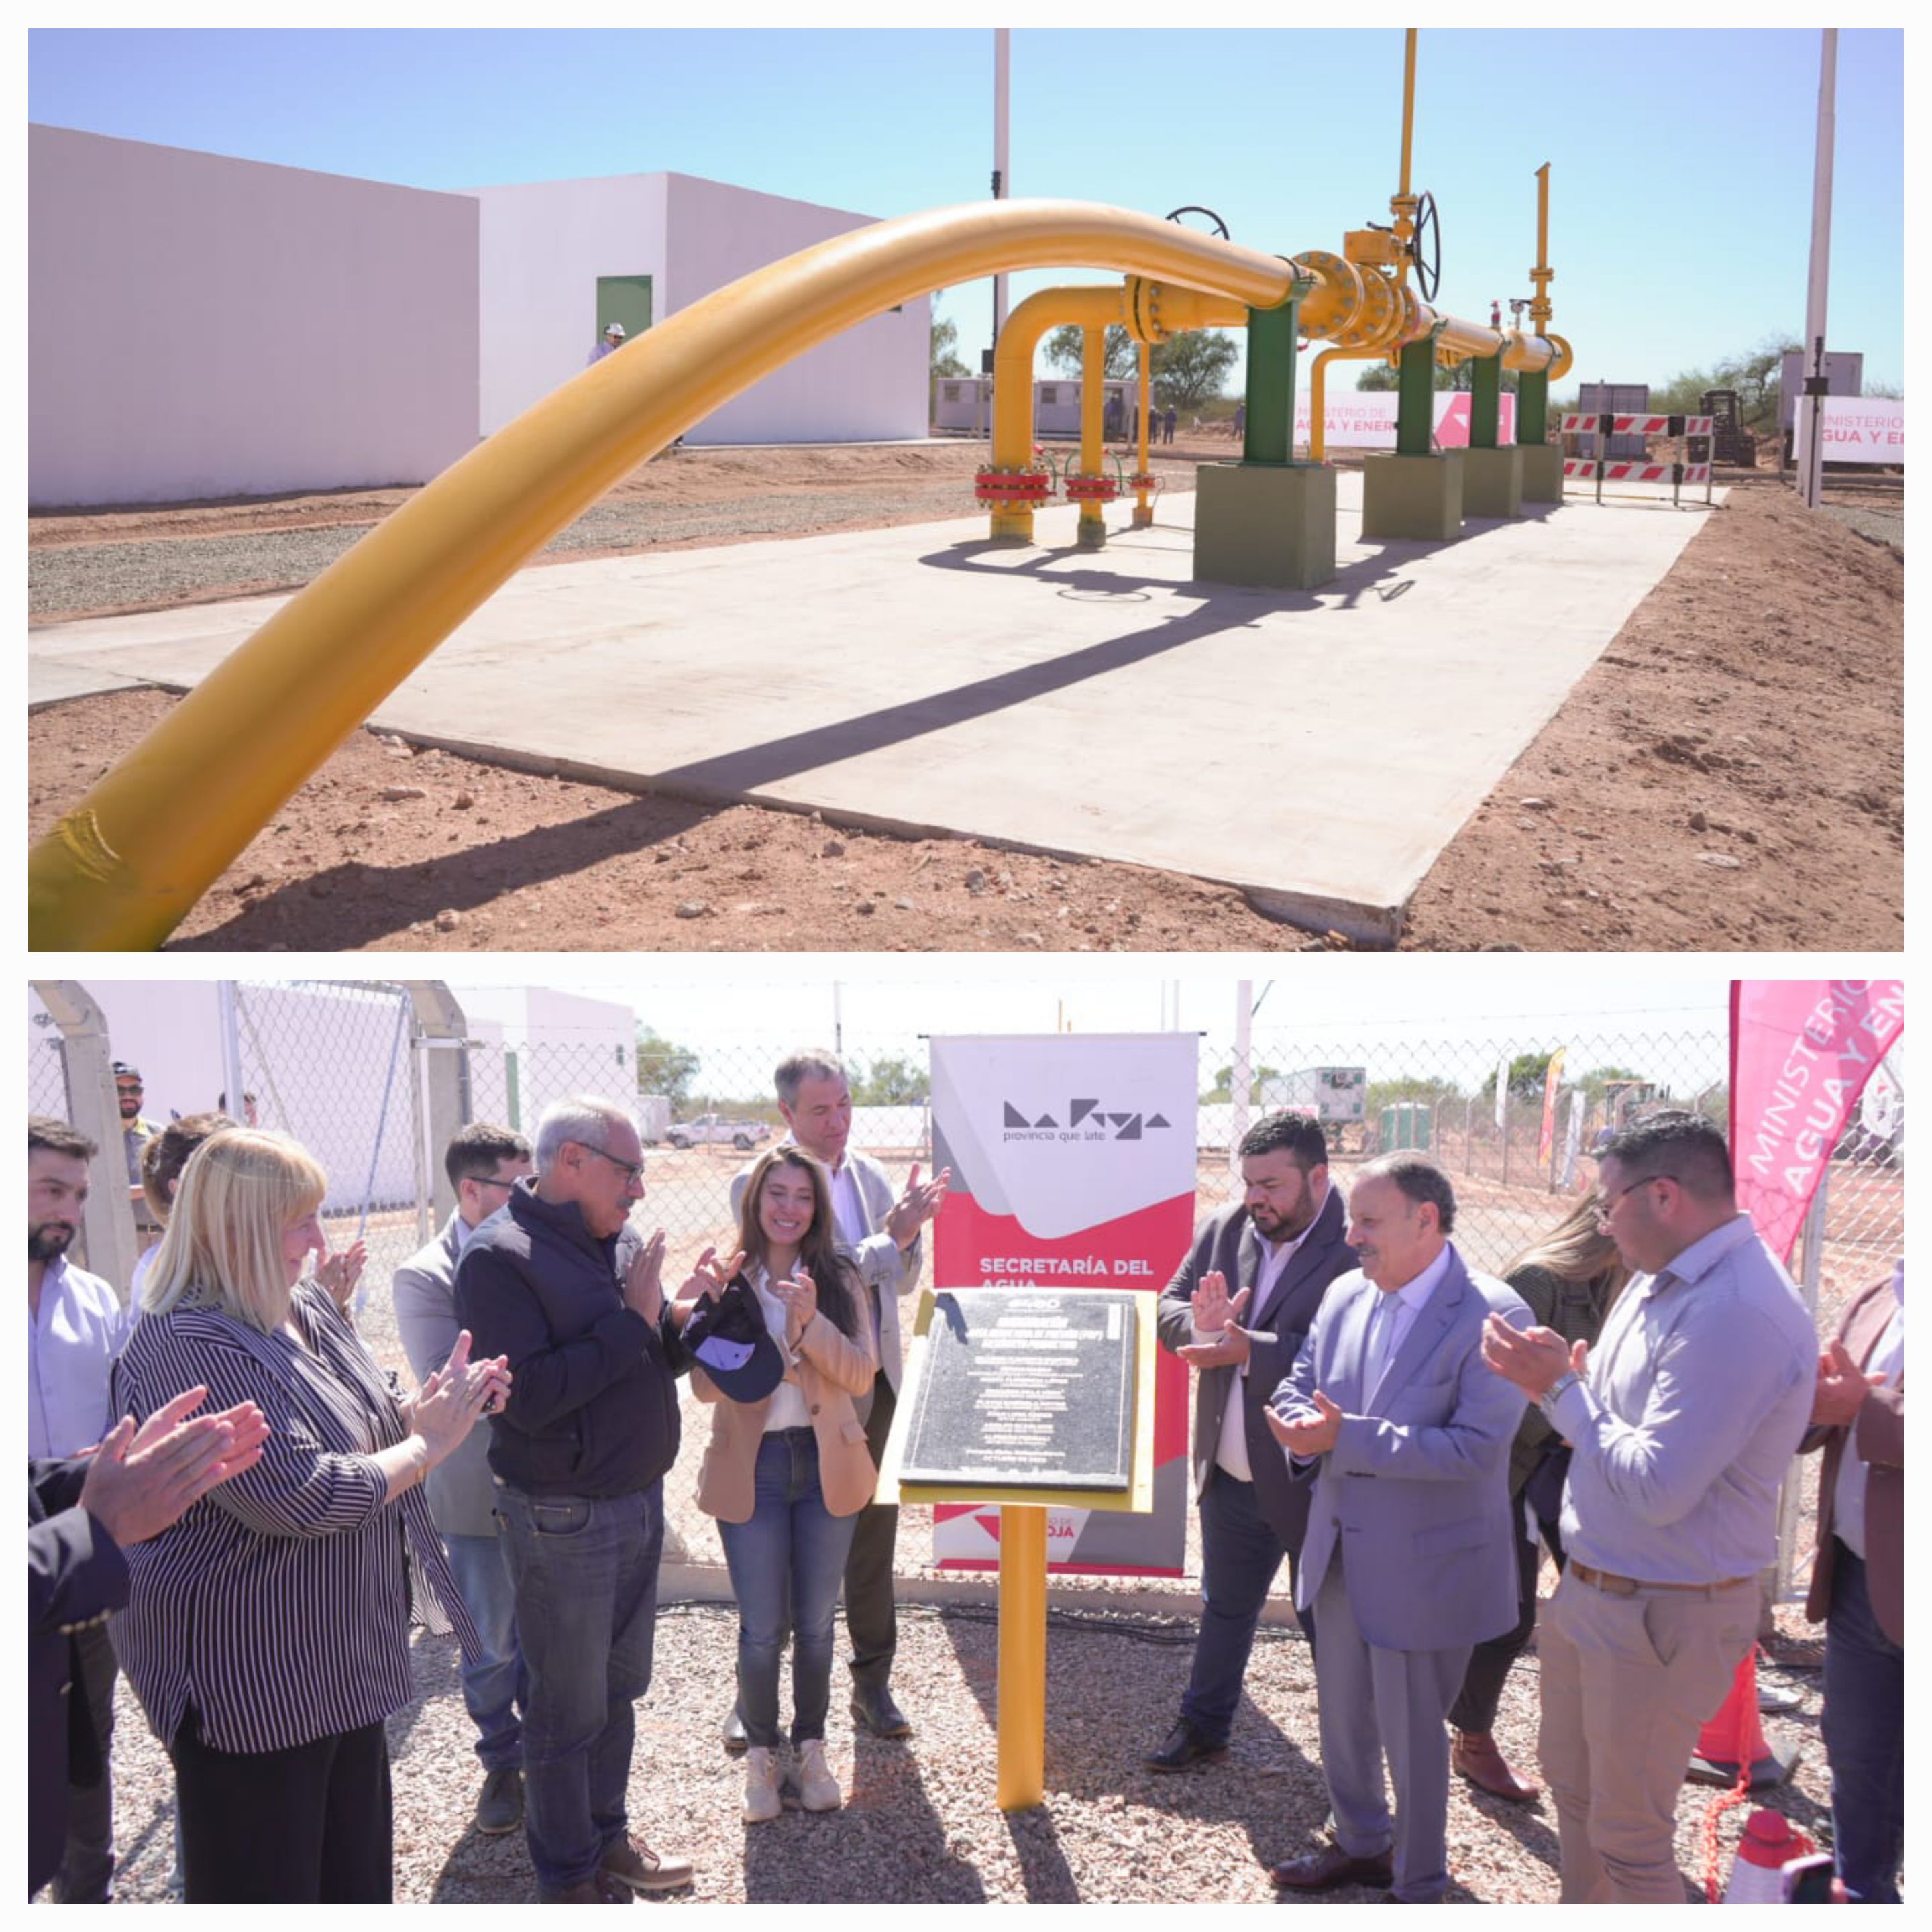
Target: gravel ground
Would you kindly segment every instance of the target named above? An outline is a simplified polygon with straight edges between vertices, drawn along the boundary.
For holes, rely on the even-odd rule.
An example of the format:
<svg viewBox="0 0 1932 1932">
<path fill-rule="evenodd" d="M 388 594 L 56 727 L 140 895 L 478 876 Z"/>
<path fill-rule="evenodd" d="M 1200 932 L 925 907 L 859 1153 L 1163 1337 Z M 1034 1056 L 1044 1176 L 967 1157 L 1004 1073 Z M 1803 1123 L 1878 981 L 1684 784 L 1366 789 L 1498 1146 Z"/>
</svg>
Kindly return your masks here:
<svg viewBox="0 0 1932 1932">
<path fill-rule="evenodd" d="M 243 534 L 160 538 L 119 543 L 47 542 L 29 550 L 29 616 L 44 620 L 74 612 L 197 602 L 212 590 L 224 595 L 298 588 L 332 564 L 374 525 L 350 523 L 321 529 L 266 530 Z M 878 490 L 818 488 L 685 506 L 619 497 L 608 499 L 586 512 L 540 553 L 551 559 L 595 553 L 797 535 L 877 519 L 881 504 Z M 974 514 L 970 487 L 950 479 L 895 483 L 891 496 L 894 512 L 933 520 Z"/>
<path fill-rule="evenodd" d="M 1821 506 L 1825 512 L 1868 540 L 1903 550 L 1904 539 L 1904 518 L 1902 508 L 1896 512 L 1840 504 L 1826 504 Z"/>
<path fill-rule="evenodd" d="M 828 1754 L 848 1800 L 838 1815 L 794 1812 L 752 1828 L 739 1822 L 740 1773 L 718 1741 L 731 1680 L 734 1616 L 724 1604 L 668 1603 L 659 1614 L 654 1685 L 640 1706 L 629 1795 L 633 1824 L 649 1844 L 692 1857 L 698 1876 L 676 1900 L 707 1902 L 908 1902 L 1263 1903 L 1274 1897 L 1265 1866 L 1317 1846 L 1328 1807 L 1318 1761 L 1312 1664 L 1298 1633 L 1265 1627 L 1258 1637 L 1227 1761 L 1177 1775 L 1143 1772 L 1138 1756 L 1166 1732 L 1186 1678 L 1194 1624 L 1183 1594 L 1173 1617 L 1055 1611 L 1050 1628 L 1046 1803 L 1028 1813 L 1003 1815 L 994 1804 L 996 1636 L 989 1593 L 984 1605 L 904 1608 L 895 1687 L 916 1730 L 905 1744 L 854 1738 L 840 1697 L 835 1696 Z M 485 1839 L 468 1828 L 478 1778 L 451 1641 L 422 1636 L 415 1648 L 418 1700 L 394 1718 L 396 1898 L 401 1902 L 514 1902 L 535 1895 L 523 1834 Z M 1552 1902 L 1556 1896 L 1556 1837 L 1550 1801 L 1519 1809 L 1455 1784 L 1448 1816 L 1453 1899 L 1462 1902 Z M 170 1772 L 123 1684 L 115 1757 L 123 1902 L 163 1898 L 172 1840 Z M 1815 1668 L 1775 1668 L 1760 1679 L 1797 1695 L 1798 1713 L 1766 1720 L 1774 1742 L 1803 1742 L 1796 1776 L 1771 1801 L 1814 1837 L 1829 1831 Z M 1538 1672 L 1533 1654 L 1520 1661 L 1508 1688 L 1497 1735 L 1519 1769 L 1533 1766 Z M 1690 1887 L 1701 1881 L 1702 1822 L 1717 1792 L 1687 1784 L 1678 1814 L 1678 1856 Z M 1737 1807 L 1723 1816 L 1723 1873 L 1746 1814 Z M 1333 1895 L 1337 1903 L 1381 1896 L 1353 1888 Z"/>
</svg>

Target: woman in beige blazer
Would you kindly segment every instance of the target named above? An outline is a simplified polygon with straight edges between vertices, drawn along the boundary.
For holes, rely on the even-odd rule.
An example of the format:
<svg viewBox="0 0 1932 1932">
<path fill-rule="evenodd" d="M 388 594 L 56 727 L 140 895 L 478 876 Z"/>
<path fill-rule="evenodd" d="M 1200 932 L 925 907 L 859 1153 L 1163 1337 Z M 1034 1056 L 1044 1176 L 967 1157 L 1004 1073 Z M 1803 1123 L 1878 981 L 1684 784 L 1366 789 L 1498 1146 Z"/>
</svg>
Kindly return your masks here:
<svg viewBox="0 0 1932 1932">
<path fill-rule="evenodd" d="M 872 1390 L 878 1362 L 866 1298 L 855 1271 L 838 1256 L 829 1178 L 823 1165 L 794 1145 L 772 1148 L 757 1162 L 742 1198 L 739 1235 L 742 1274 L 787 1364 L 783 1381 L 763 1400 L 744 1403 L 728 1399 L 700 1366 L 691 1371 L 694 1392 L 713 1405 L 712 1435 L 699 1476 L 699 1507 L 717 1519 L 740 1615 L 738 1654 L 739 1702 L 748 1739 L 743 1818 L 754 1822 L 778 1815 L 779 1672 L 788 1624 L 794 1641 L 792 1739 L 806 1809 L 838 1809 L 843 1796 L 824 1755 L 838 1594 L 858 1512 L 872 1497 L 877 1475 L 854 1400 Z M 726 1270 L 707 1257 L 686 1293 L 710 1300 L 725 1288 Z"/>
</svg>

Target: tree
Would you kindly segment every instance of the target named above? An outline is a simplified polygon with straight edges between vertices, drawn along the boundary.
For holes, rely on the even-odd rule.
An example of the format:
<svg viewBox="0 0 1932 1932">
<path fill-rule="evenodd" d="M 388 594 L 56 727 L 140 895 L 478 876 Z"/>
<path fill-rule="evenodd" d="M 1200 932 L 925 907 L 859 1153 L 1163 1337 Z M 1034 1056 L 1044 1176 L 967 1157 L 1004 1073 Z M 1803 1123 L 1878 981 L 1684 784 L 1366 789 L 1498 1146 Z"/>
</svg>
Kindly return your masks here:
<svg viewBox="0 0 1932 1932">
<path fill-rule="evenodd" d="M 639 1025 L 636 1037 L 636 1076 L 639 1092 L 666 1096 L 675 1106 L 681 1106 L 689 1099 L 692 1086 L 700 1069 L 700 1058 L 696 1052 L 664 1039 L 650 1028 Z"/>
<path fill-rule="evenodd" d="M 1553 1052 L 1519 1054 L 1510 1061 L 1508 1078 L 1508 1092 L 1513 1099 L 1540 1100 L 1544 1094 L 1548 1066 Z M 1492 1070 L 1477 1096 L 1479 1100 L 1494 1101 L 1496 1077 Z"/>
<path fill-rule="evenodd" d="M 1358 375 L 1355 386 L 1358 392 L 1394 392 L 1399 386 L 1399 375 L 1396 368 L 1384 361 L 1376 361 L 1368 364 Z"/>
<path fill-rule="evenodd" d="M 952 379 L 968 376 L 970 372 L 957 352 L 957 324 L 952 320 L 934 319 L 931 328 L 931 373 L 935 379 Z"/>
<path fill-rule="evenodd" d="M 1374 1117 L 1386 1106 L 1417 1102 L 1433 1107 L 1464 1097 L 1454 1082 L 1430 1076 L 1412 1076 L 1370 1083 L 1365 1095 L 1365 1111 L 1369 1116 Z"/>
<path fill-rule="evenodd" d="M 1174 337 L 1154 348 L 1151 366 L 1154 392 L 1162 405 L 1190 410 L 1222 394 L 1226 380 L 1240 353 L 1234 340 L 1222 331 L 1192 331 Z"/>
<path fill-rule="evenodd" d="M 1204 1104 L 1227 1104 L 1233 1100 L 1232 1083 L 1234 1070 L 1232 1063 L 1217 1070 L 1213 1088 L 1201 1097 Z M 1252 1104 L 1256 1096 L 1255 1089 L 1264 1081 L 1276 1076 L 1281 1070 L 1264 1063 L 1252 1062 L 1250 1067 L 1252 1084 L 1249 1098 Z"/>
<path fill-rule="evenodd" d="M 926 1072 L 903 1056 L 888 1055 L 874 1060 L 864 1076 L 852 1083 L 852 1099 L 856 1106 L 904 1106 L 924 1103 L 929 1094 L 929 1082 Z"/>
<path fill-rule="evenodd" d="M 1070 323 L 1052 332 L 1044 345 L 1048 364 L 1076 380 L 1084 374 L 1082 326 Z M 1102 380 L 1121 381 L 1135 375 L 1138 368 L 1138 350 L 1124 326 L 1110 323 L 1104 332 Z"/>
</svg>

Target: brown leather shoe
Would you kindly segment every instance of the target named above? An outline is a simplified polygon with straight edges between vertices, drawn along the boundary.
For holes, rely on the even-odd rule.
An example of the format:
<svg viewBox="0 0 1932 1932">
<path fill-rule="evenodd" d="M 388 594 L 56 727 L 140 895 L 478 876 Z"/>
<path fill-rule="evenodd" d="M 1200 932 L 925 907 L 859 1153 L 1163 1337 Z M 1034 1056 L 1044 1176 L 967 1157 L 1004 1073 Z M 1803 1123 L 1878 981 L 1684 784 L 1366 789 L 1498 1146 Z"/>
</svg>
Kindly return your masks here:
<svg viewBox="0 0 1932 1932">
<path fill-rule="evenodd" d="M 1509 1802 L 1526 1804 L 1534 1801 L 1542 1791 L 1540 1785 L 1519 1778 L 1503 1756 L 1491 1733 L 1453 1732 L 1451 1768 L 1456 1774 L 1490 1794 Z"/>
<path fill-rule="evenodd" d="M 1375 1856 L 1357 1858 L 1333 1844 L 1320 1850 L 1270 1868 L 1270 1876 L 1275 1886 L 1283 1891 L 1307 1894 L 1323 1893 L 1351 1884 L 1387 1889 L 1393 1885 L 1392 1855 L 1388 1851 Z"/>
</svg>

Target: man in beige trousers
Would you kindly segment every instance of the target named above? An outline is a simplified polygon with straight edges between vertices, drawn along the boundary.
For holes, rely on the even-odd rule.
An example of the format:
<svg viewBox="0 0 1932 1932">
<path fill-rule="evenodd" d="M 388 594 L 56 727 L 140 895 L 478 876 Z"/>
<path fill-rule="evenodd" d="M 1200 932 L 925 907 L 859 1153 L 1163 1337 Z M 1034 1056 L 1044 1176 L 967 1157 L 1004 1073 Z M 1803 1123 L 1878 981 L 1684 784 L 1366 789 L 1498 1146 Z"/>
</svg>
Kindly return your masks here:
<svg viewBox="0 0 1932 1932">
<path fill-rule="evenodd" d="M 1522 1334 L 1491 1317 L 1484 1350 L 1490 1366 L 1535 1400 L 1574 1450 L 1561 1525 L 1570 1560 L 1540 1627 L 1542 1764 L 1559 1814 L 1562 1901 L 1682 1904 L 1688 1895 L 1673 1850 L 1678 1796 L 1699 1730 L 1718 1710 L 1756 1636 L 1758 1572 L 1776 1558 L 1778 1490 L 1811 1412 L 1816 1343 L 1810 1319 L 1786 1275 L 1736 1204 L 1732 1171 L 1722 1133 L 1695 1114 L 1657 1114 L 1613 1138 L 1600 1153 L 1598 1216 L 1634 1275 L 1608 1317 L 1594 1351 L 1538 1328 Z"/>
</svg>

